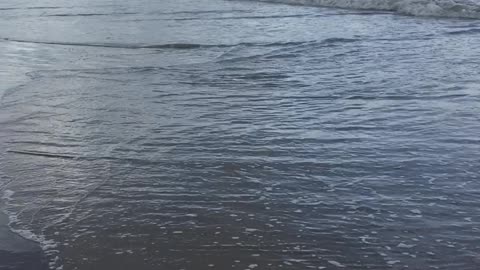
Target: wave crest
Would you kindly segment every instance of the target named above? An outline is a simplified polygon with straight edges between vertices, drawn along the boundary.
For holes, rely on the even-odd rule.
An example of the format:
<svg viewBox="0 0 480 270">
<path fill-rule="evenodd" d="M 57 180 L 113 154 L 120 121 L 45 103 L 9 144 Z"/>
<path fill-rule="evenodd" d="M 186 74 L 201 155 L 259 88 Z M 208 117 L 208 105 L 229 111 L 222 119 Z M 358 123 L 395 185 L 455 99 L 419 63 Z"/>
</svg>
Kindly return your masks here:
<svg viewBox="0 0 480 270">
<path fill-rule="evenodd" d="M 282 3 L 300 5 L 308 5 L 341 8 L 367 10 L 372 10 L 389 11 L 407 15 L 461 18 L 480 19 L 480 1 L 476 0 L 259 0 L 257 1 Z"/>
</svg>

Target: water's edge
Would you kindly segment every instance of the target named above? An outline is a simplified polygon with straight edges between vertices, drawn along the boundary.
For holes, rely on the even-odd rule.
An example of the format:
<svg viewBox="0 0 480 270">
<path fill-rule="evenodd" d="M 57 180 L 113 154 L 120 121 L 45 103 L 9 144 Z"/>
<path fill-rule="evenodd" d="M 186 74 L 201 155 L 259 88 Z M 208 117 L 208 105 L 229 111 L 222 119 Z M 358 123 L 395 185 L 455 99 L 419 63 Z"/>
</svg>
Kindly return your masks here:
<svg viewBox="0 0 480 270">
<path fill-rule="evenodd" d="M 41 270 L 48 269 L 47 261 L 40 246 L 35 242 L 25 239 L 11 231 L 8 225 L 9 221 L 8 216 L 0 210 L 0 258 L 2 258 L 2 265 L 9 267 L 6 269 L 15 270 Z"/>
<path fill-rule="evenodd" d="M 9 225 L 11 220 L 5 212 L 4 197 L 0 195 L 0 255 L 2 267 L 8 267 L 5 269 L 14 270 L 44 270 L 48 269 L 48 261 L 39 243 L 23 237 L 17 233 L 14 232 Z M 24 76 L 9 82 L 7 77 L 6 83 L 0 89 L 0 107 L 2 107 L 3 97 L 11 90 L 22 85 L 25 82 L 29 80 L 27 76 Z M 0 187 L 0 194 L 5 191 L 6 185 Z M 6 154 L 4 151 L 2 155 Z M 1 141 L 0 144 L 4 145 Z"/>
</svg>

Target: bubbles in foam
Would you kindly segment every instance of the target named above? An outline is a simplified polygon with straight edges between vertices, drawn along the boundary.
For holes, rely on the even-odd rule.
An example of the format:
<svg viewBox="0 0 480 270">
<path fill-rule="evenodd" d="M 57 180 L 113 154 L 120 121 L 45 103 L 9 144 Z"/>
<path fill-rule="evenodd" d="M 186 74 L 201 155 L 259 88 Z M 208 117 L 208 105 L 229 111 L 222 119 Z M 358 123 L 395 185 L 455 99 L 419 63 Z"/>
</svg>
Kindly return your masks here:
<svg viewBox="0 0 480 270">
<path fill-rule="evenodd" d="M 59 259 L 57 255 L 58 250 L 56 250 L 57 244 L 52 240 L 48 240 L 41 234 L 35 233 L 31 230 L 23 228 L 21 227 L 22 222 L 19 220 L 18 213 L 11 211 L 7 208 L 2 211 L 8 216 L 9 221 L 8 225 L 11 231 L 25 239 L 38 243 L 41 248 L 48 257 L 53 258 L 49 264 L 51 269 L 61 269 L 62 265 L 59 265 Z M 7 204 L 11 203 L 13 200 L 14 191 L 7 189 L 3 192 L 1 199 Z"/>
<path fill-rule="evenodd" d="M 390 11 L 402 14 L 418 16 L 452 17 L 459 18 L 467 18 L 480 19 L 480 2 L 469 0 L 259 0 L 266 2 L 272 2 L 301 5 L 311 5 L 329 7 L 353 9 L 366 10 L 371 10 Z"/>
</svg>

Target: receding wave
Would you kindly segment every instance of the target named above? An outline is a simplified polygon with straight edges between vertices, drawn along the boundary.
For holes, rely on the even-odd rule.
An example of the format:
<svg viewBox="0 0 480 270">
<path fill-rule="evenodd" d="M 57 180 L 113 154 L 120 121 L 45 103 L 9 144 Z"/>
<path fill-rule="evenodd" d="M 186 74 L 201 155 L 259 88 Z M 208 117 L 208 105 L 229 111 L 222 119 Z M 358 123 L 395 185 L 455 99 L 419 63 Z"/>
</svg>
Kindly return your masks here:
<svg viewBox="0 0 480 270">
<path fill-rule="evenodd" d="M 231 47 L 244 46 L 273 47 L 277 46 L 300 45 L 309 42 L 273 42 L 269 43 L 251 42 L 245 42 L 233 44 L 208 44 L 186 43 L 177 43 L 155 44 L 140 44 L 118 43 L 98 43 L 94 42 L 90 43 L 74 42 L 52 41 L 25 40 L 21 39 L 1 38 L 0 40 L 22 43 L 38 44 L 51 45 L 70 46 L 93 47 L 113 48 L 124 49 L 188 49 L 211 48 L 227 48 Z"/>
<path fill-rule="evenodd" d="M 9 150 L 6 152 L 13 153 L 23 155 L 37 156 L 51 158 L 73 159 L 75 159 L 75 157 L 74 156 L 59 154 L 50 153 L 33 151 L 12 150 Z"/>
<path fill-rule="evenodd" d="M 53 6 L 48 6 L 44 7 L 40 6 L 38 7 L 10 7 L 0 8 L 0 11 L 11 10 L 33 10 L 50 9 L 59 9 L 63 7 Z"/>
<path fill-rule="evenodd" d="M 282 3 L 300 5 L 308 5 L 341 8 L 367 10 L 389 11 L 406 15 L 444 17 L 461 18 L 480 19 L 480 2 L 473 0 L 254 0 L 257 1 Z"/>
<path fill-rule="evenodd" d="M 45 17 L 81 17 L 100 16 L 107 16 L 126 15 L 133 15 L 137 13 L 131 12 L 120 12 L 118 13 L 63 13 L 55 14 L 45 15 Z"/>
<path fill-rule="evenodd" d="M 480 34 L 480 29 L 476 28 L 474 29 L 461 30 L 448 32 L 446 33 L 450 35 L 454 35 L 471 34 Z"/>
<path fill-rule="evenodd" d="M 29 40 L 17 39 L 3 38 L 4 41 L 8 41 L 22 43 L 38 44 L 53 45 L 70 46 L 93 47 L 115 48 L 124 49 L 160 49 L 164 48 L 177 49 L 192 49 L 197 48 L 206 47 L 223 46 L 221 45 L 213 45 L 199 44 L 181 43 L 159 44 L 139 44 L 117 43 L 111 43 L 79 42 L 74 42 L 52 41 L 47 41 Z"/>
<path fill-rule="evenodd" d="M 299 14 L 295 15 L 281 15 L 261 16 L 233 16 L 225 17 L 227 16 L 221 17 L 214 17 L 210 18 L 198 17 L 178 18 L 168 19 L 164 19 L 167 20 L 184 21 L 188 21 L 203 20 L 201 21 L 208 20 L 233 20 L 254 19 L 273 19 L 294 18 L 299 18 L 311 15 L 312 14 Z"/>
</svg>

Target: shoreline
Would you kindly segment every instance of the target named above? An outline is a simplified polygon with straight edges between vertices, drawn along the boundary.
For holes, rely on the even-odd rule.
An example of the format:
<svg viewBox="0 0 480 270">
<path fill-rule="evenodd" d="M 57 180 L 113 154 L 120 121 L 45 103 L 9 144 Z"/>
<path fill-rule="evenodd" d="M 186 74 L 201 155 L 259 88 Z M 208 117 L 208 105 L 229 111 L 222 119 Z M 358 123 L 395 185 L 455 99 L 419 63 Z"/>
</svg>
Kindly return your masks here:
<svg viewBox="0 0 480 270">
<path fill-rule="evenodd" d="M 42 250 L 38 244 L 32 241 L 25 239 L 11 231 L 8 225 L 9 220 L 6 214 L 0 211 L 0 269 L 19 270 L 48 270 L 48 265 Z"/>
</svg>

